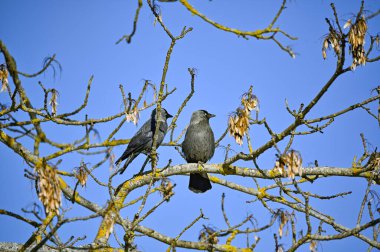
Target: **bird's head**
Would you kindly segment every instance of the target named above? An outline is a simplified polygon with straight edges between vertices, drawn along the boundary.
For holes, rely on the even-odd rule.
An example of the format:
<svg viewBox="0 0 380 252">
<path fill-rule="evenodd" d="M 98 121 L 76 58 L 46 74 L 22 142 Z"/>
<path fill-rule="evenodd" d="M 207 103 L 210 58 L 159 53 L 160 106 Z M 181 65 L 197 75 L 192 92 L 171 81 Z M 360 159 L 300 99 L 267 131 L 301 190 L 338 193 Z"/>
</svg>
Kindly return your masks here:
<svg viewBox="0 0 380 252">
<path fill-rule="evenodd" d="M 172 115 L 168 113 L 166 109 L 162 108 L 161 111 L 160 117 L 161 121 L 165 121 L 169 118 L 173 117 Z M 152 118 L 155 118 L 156 116 L 156 107 L 152 112 Z"/>
<path fill-rule="evenodd" d="M 191 123 L 197 123 L 206 120 L 207 122 L 210 118 L 215 117 L 215 115 L 210 113 L 205 110 L 198 110 L 194 112 L 193 113 L 191 119 Z"/>
</svg>

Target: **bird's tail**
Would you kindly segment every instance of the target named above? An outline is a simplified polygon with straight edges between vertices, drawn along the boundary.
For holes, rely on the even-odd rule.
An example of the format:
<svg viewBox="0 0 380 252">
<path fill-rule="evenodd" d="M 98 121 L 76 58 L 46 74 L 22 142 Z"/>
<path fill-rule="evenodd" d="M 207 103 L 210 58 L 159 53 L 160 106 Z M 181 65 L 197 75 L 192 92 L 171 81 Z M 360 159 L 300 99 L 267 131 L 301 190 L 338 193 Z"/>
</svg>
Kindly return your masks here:
<svg viewBox="0 0 380 252">
<path fill-rule="evenodd" d="M 134 153 L 130 153 L 132 152 L 125 150 L 127 151 L 123 151 L 125 152 L 116 160 L 115 165 L 117 166 L 121 165 L 119 164 L 126 159 L 127 159 Z"/>
<path fill-rule="evenodd" d="M 201 173 L 190 173 L 189 188 L 192 191 L 196 193 L 203 193 L 212 188 L 212 186 L 207 174 L 208 173 L 203 172 Z"/>
<path fill-rule="evenodd" d="M 126 161 L 123 166 L 119 171 L 120 175 L 121 174 L 125 171 L 128 166 L 137 156 L 137 155 L 133 153 L 133 154 L 130 155 L 126 160 Z M 114 163 L 117 165 L 121 164 L 119 163 L 123 161 L 119 159 L 120 160 L 118 160 Z"/>
<path fill-rule="evenodd" d="M 121 156 L 115 163 L 116 166 L 120 166 L 118 165 L 123 161 Z"/>
</svg>

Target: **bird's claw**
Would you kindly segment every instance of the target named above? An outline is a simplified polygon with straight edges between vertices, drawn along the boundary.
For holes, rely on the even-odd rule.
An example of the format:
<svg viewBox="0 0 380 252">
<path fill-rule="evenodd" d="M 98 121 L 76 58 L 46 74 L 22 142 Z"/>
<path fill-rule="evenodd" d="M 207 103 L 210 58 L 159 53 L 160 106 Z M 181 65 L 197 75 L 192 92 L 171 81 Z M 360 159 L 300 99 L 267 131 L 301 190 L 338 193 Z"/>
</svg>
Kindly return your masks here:
<svg viewBox="0 0 380 252">
<path fill-rule="evenodd" d="M 200 161 L 199 161 L 197 166 L 199 171 L 202 172 L 204 169 L 204 163 Z"/>
</svg>

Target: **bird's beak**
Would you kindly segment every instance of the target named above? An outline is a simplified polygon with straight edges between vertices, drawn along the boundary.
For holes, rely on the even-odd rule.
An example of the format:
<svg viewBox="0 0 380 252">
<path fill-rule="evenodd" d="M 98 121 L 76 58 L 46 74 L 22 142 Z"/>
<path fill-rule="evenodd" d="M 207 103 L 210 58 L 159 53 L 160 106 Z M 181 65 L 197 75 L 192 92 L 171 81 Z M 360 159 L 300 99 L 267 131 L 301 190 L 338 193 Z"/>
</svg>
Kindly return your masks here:
<svg viewBox="0 0 380 252">
<path fill-rule="evenodd" d="M 168 112 L 166 117 L 168 118 L 172 118 L 173 116 L 170 114 Z"/>
<path fill-rule="evenodd" d="M 210 114 L 210 112 L 207 116 L 207 118 L 210 118 L 208 119 L 215 117 L 215 115 L 214 114 Z"/>
</svg>

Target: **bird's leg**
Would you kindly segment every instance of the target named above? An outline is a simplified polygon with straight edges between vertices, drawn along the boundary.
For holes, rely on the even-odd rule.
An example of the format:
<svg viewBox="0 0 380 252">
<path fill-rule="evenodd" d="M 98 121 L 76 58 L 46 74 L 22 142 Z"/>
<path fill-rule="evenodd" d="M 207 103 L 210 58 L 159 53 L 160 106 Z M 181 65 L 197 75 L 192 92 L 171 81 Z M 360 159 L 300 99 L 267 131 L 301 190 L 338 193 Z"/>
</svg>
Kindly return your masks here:
<svg viewBox="0 0 380 252">
<path fill-rule="evenodd" d="M 124 163 L 123 167 L 119 168 L 118 173 L 121 174 L 125 171 L 127 167 L 130 162 L 128 160 Z M 117 167 L 119 167 L 120 164 L 119 163 Z"/>
<path fill-rule="evenodd" d="M 147 165 L 148 161 L 150 161 L 151 163 L 152 159 L 150 155 L 147 155 L 147 157 L 144 162 L 142 168 L 140 170 L 135 176 L 141 175 L 142 174 L 144 170 L 146 165 Z M 158 152 L 156 155 L 156 160 L 158 161 L 159 159 Z"/>
<path fill-rule="evenodd" d="M 202 172 L 204 168 L 204 163 L 200 161 L 198 161 L 198 167 L 197 165 L 199 172 Z"/>
<path fill-rule="evenodd" d="M 151 160 L 151 156 L 150 158 L 149 154 L 144 162 L 143 166 L 142 167 L 137 175 L 138 175 L 142 174 L 144 170 L 146 165 L 147 165 L 148 161 Z"/>
</svg>

